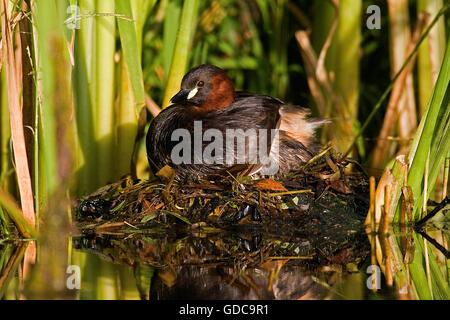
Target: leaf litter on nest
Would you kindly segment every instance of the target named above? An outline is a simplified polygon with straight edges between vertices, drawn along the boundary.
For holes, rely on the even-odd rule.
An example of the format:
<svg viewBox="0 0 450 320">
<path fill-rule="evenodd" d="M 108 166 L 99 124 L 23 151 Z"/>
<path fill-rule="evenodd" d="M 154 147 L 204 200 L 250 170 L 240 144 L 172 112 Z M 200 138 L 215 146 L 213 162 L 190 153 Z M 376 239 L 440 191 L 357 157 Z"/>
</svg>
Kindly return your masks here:
<svg viewBox="0 0 450 320">
<path fill-rule="evenodd" d="M 103 187 L 83 199 L 81 203 L 98 199 L 103 199 L 109 203 L 108 214 L 100 216 L 78 214 L 79 227 L 82 232 L 104 223 L 124 221 L 138 228 L 165 227 L 185 228 L 207 226 L 215 229 L 225 229 L 238 225 L 249 225 L 273 232 L 313 232 L 312 225 L 336 225 L 357 224 L 364 219 L 359 215 L 367 213 L 368 199 L 368 185 L 366 175 L 361 171 L 350 174 L 345 173 L 350 160 L 342 159 L 327 148 L 300 169 L 281 178 L 270 178 L 236 177 L 232 174 L 205 181 L 197 181 L 193 184 L 183 184 L 175 180 L 174 170 L 167 166 L 158 172 L 156 178 L 152 180 L 133 181 L 128 175 L 115 183 Z M 252 207 L 252 214 L 260 219 L 243 214 L 248 206 Z M 121 228 L 127 228 L 126 224 Z"/>
</svg>

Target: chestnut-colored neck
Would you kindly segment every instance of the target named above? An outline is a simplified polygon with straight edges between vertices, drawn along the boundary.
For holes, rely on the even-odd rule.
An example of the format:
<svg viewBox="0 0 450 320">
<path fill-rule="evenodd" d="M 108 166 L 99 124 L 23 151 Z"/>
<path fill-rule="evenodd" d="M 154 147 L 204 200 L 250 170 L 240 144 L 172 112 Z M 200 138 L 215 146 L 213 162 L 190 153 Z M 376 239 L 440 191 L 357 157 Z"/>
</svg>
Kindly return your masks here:
<svg viewBox="0 0 450 320">
<path fill-rule="evenodd" d="M 219 110 L 223 109 L 231 105 L 235 100 L 235 91 L 233 83 L 229 77 L 224 73 L 219 73 L 211 79 L 210 84 L 211 84 L 211 88 L 207 99 L 202 105 L 198 106 L 199 112 L 207 112 Z"/>
</svg>

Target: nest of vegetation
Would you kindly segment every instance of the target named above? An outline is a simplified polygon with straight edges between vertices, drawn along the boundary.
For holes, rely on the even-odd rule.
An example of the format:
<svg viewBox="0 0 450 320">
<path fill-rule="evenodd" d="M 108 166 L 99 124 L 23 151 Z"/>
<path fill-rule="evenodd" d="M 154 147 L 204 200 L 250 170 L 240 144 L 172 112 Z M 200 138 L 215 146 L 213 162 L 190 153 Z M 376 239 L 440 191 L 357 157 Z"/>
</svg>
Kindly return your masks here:
<svg viewBox="0 0 450 320">
<path fill-rule="evenodd" d="M 213 265 L 222 264 L 243 268 L 283 258 L 311 267 L 331 263 L 340 263 L 344 265 L 350 261 L 358 260 L 367 253 L 368 245 L 363 223 L 369 205 L 368 184 L 367 178 L 357 166 L 347 159 L 341 159 L 328 148 L 302 168 L 280 179 L 237 177 L 230 173 L 226 176 L 192 184 L 180 183 L 173 179 L 173 170 L 167 167 L 159 172 L 153 180 L 137 181 L 126 177 L 117 182 L 103 187 L 80 201 L 77 206 L 76 218 L 80 234 L 75 240 L 76 247 L 88 249 L 117 262 L 133 264 L 137 261 L 155 266 L 205 264 Z M 346 173 L 352 165 L 352 174 Z"/>
<path fill-rule="evenodd" d="M 154 179 L 139 181 L 126 177 L 117 182 L 103 187 L 80 201 L 77 206 L 76 215 L 80 231 L 85 234 L 108 230 L 118 232 L 125 229 L 137 230 L 159 228 L 165 228 L 168 233 L 186 229 L 217 230 L 226 230 L 244 228 L 253 228 L 274 234 L 301 234 L 318 232 L 324 228 L 353 228 L 361 225 L 369 204 L 367 177 L 359 169 L 350 174 L 346 174 L 351 164 L 355 168 L 359 167 L 347 159 L 341 159 L 330 150 L 326 149 L 299 170 L 279 179 L 236 177 L 231 173 L 212 180 L 198 182 L 194 184 L 182 184 L 173 179 L 173 171 L 168 167 L 161 170 Z"/>
</svg>

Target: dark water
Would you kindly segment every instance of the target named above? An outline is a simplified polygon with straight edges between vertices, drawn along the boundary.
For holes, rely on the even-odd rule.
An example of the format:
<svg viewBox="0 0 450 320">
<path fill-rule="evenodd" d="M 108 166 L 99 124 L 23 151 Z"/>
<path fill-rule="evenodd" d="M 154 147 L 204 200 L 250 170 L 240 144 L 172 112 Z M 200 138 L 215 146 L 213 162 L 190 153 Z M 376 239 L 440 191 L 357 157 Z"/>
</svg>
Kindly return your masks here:
<svg viewBox="0 0 450 320">
<path fill-rule="evenodd" d="M 419 252 L 423 249 L 424 237 L 411 231 L 403 236 L 399 233 L 383 238 L 373 236 L 379 246 L 378 251 L 384 253 L 384 257 L 378 259 L 384 264 L 388 259 L 396 275 L 386 275 L 386 267 L 379 269 L 376 254 L 371 255 L 371 242 L 363 230 L 354 230 L 345 234 L 347 241 L 337 244 L 324 238 L 285 237 L 281 238 L 263 234 L 241 234 L 191 235 L 176 239 L 160 238 L 139 234 L 126 239 L 107 236 L 75 239 L 76 254 L 84 258 L 92 279 L 102 280 L 110 285 L 110 298 L 173 299 L 398 299 L 427 298 L 419 287 L 420 271 L 427 275 L 426 267 L 418 271 L 416 265 L 423 260 Z M 442 271 L 441 277 L 430 271 L 430 285 L 435 299 L 446 299 L 448 284 L 448 263 L 443 254 L 427 240 L 428 266 L 433 259 L 438 270 Z M 404 269 L 396 270 L 395 254 L 402 254 L 395 246 L 402 242 L 412 246 L 405 249 L 414 251 L 415 265 L 409 270 L 414 261 L 409 261 Z M 106 291 L 103 285 L 93 286 L 92 280 L 85 280 L 80 291 L 80 298 L 103 298 L 95 293 Z M 449 234 L 442 231 L 434 231 L 429 234 L 441 241 Z M 388 277 L 394 277 L 399 284 L 390 285 Z"/>
<path fill-rule="evenodd" d="M 213 232 L 209 229 L 186 233 L 168 235 L 160 230 L 139 230 L 128 234 L 110 232 L 67 239 L 67 250 L 66 270 L 57 277 L 65 288 L 64 298 L 75 299 L 298 299 L 449 299 L 448 292 L 449 260 L 445 257 L 449 234 L 448 224 L 442 224 L 427 231 L 427 239 L 410 229 L 394 228 L 388 236 L 368 235 L 364 227 L 320 232 L 313 234 L 273 235 L 254 228 L 221 232 Z M 31 277 L 24 260 L 23 242 L 2 242 L 0 246 L 0 298 L 5 299 L 26 299 L 30 284 L 22 279 Z M 41 290 L 36 288 L 33 297 L 39 296 Z M 43 297 L 48 297 L 47 293 L 42 292 Z"/>
</svg>

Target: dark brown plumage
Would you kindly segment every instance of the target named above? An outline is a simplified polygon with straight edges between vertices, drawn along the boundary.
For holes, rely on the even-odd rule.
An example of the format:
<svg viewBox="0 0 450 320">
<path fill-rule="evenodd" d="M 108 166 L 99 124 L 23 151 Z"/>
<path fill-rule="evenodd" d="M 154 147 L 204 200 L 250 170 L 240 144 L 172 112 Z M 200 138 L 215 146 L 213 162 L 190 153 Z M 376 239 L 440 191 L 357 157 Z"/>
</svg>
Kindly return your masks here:
<svg viewBox="0 0 450 320">
<path fill-rule="evenodd" d="M 252 156 L 252 151 L 266 148 L 272 160 L 276 157 L 279 169 L 274 175 L 283 175 L 305 163 L 312 158 L 316 150 L 314 139 L 314 130 L 324 121 L 310 120 L 306 119 L 308 113 L 305 109 L 295 106 L 286 105 L 281 101 L 270 96 L 241 92 L 235 92 L 231 81 L 222 69 L 208 65 L 203 65 L 189 71 L 183 79 L 180 92 L 171 100 L 174 104 L 162 111 L 152 122 L 148 131 L 146 144 L 149 163 L 153 170 L 159 170 L 165 165 L 171 165 L 175 170 L 178 178 L 182 179 L 187 177 L 198 178 L 222 172 L 238 164 L 237 151 L 240 146 L 238 142 L 231 148 L 226 146 L 227 129 L 243 130 L 254 129 L 253 135 L 257 140 L 251 140 L 250 135 L 245 140 L 245 163 L 253 165 L 247 167 L 244 174 L 252 174 L 258 172 L 264 172 L 268 165 L 261 162 L 261 159 Z M 179 142 L 172 140 L 172 135 L 175 129 L 185 129 L 194 137 L 194 121 L 201 121 L 203 134 L 208 129 L 215 129 L 222 133 L 224 142 L 222 147 L 214 149 L 213 155 L 216 163 L 207 163 L 202 157 L 202 153 L 195 149 L 192 139 L 190 156 L 195 163 L 188 163 L 174 164 L 171 154 L 173 149 Z M 279 129 L 279 143 L 274 140 L 270 129 Z M 254 142 L 262 140 L 265 131 L 268 137 L 266 143 L 256 146 Z M 210 141 L 202 141 L 201 150 L 206 150 L 213 140 L 211 137 Z M 273 152 L 278 148 L 278 156 Z M 231 153 L 235 156 L 227 158 Z M 232 158 L 234 161 L 225 161 Z"/>
</svg>

